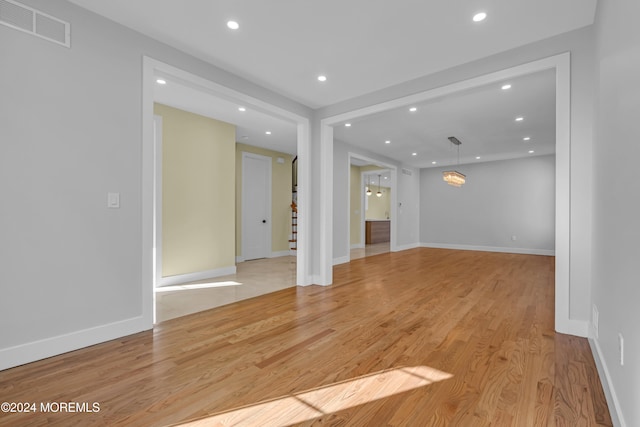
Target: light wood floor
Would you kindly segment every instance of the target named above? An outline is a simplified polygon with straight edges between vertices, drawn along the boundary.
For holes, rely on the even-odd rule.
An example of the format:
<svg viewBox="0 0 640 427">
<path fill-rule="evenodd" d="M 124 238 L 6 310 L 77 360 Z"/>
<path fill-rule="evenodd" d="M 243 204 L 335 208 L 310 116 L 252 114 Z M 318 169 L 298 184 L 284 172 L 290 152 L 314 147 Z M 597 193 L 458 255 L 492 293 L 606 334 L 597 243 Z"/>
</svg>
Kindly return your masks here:
<svg viewBox="0 0 640 427">
<path fill-rule="evenodd" d="M 581 426 L 612 425 L 587 340 L 553 333 L 553 257 L 420 248 L 364 258 L 334 268 L 334 286 L 292 288 L 161 323 L 149 331 L 9 370 L 0 372 L 0 402 L 99 402 L 100 413 L 0 414 L 0 425 L 241 425 L 256 426 L 313 425 L 358 426 Z"/>
<path fill-rule="evenodd" d="M 275 258 L 261 259 L 238 263 L 236 274 L 172 286 L 160 287 L 156 293 L 156 323 L 210 309 L 246 299 L 270 293 L 296 285 L 296 259 L 293 255 Z M 349 256 L 353 260 L 389 252 L 391 245 L 387 242 L 367 245 L 363 248 L 352 249 Z"/>
</svg>

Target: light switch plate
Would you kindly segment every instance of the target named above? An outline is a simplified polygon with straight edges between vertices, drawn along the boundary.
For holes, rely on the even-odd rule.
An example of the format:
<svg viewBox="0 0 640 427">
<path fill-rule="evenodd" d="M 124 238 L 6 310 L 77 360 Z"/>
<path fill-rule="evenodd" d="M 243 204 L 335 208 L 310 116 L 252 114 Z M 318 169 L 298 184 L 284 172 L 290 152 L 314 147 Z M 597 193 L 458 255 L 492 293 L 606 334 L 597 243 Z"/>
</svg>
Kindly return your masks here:
<svg viewBox="0 0 640 427">
<path fill-rule="evenodd" d="M 119 208 L 120 206 L 120 194 L 118 193 L 108 193 L 108 197 L 107 206 L 109 208 Z"/>
</svg>

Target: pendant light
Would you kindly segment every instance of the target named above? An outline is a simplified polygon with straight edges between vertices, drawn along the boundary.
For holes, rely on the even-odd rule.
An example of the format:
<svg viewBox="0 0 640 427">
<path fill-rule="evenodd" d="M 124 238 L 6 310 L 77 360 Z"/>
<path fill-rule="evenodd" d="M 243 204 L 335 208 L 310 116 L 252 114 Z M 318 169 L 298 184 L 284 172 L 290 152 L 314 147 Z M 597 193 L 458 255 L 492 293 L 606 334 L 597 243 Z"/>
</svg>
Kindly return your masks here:
<svg viewBox="0 0 640 427">
<path fill-rule="evenodd" d="M 367 196 L 371 196 L 372 194 L 372 192 L 370 188 L 369 181 L 369 175 L 367 175 L 367 181 L 366 190 L 366 194 Z"/>
<path fill-rule="evenodd" d="M 382 197 L 382 193 L 380 189 L 380 179 L 381 175 L 379 173 L 378 177 L 379 175 L 379 179 L 378 192 L 376 194 L 377 197 Z"/>
<path fill-rule="evenodd" d="M 455 187 L 461 187 L 465 182 L 465 175 L 455 170 L 450 171 L 443 171 L 443 180 L 449 184 Z M 457 165 L 459 165 L 459 151 L 461 143 L 457 138 L 452 136 L 453 137 L 448 137 L 452 144 L 457 145 Z"/>
</svg>

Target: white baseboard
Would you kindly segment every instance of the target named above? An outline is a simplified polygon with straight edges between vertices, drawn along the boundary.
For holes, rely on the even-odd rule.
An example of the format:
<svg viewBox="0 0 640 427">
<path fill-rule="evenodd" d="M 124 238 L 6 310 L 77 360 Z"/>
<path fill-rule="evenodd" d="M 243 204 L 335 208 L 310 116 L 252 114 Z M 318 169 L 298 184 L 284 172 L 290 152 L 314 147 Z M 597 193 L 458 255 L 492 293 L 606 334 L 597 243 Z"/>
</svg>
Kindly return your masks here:
<svg viewBox="0 0 640 427">
<path fill-rule="evenodd" d="M 350 249 L 361 249 L 365 248 L 365 245 L 361 243 L 357 243 L 359 244 L 352 244 L 350 247 Z"/>
<path fill-rule="evenodd" d="M 589 321 L 584 321 L 572 319 L 560 319 L 556 317 L 555 322 L 555 328 L 556 332 L 571 335 L 585 338 L 589 337 Z"/>
<path fill-rule="evenodd" d="M 288 250 L 284 251 L 272 252 L 269 257 L 270 258 L 275 258 L 279 257 L 288 256 L 290 255 L 292 251 Z"/>
<path fill-rule="evenodd" d="M 609 372 L 606 364 L 598 341 L 590 337 L 589 342 L 596 365 L 607 402 L 612 420 L 614 426 L 626 427 L 626 425 L 621 409 L 619 401 L 615 392 Z"/>
<path fill-rule="evenodd" d="M 528 248 L 495 247 L 491 246 L 468 245 L 456 244 L 434 243 L 420 243 L 420 247 L 435 248 L 478 251 L 510 253 L 523 254 L 555 256 L 555 250 L 536 249 Z"/>
<path fill-rule="evenodd" d="M 310 281 L 309 285 L 318 285 L 322 282 L 321 281 L 320 275 L 310 275 Z"/>
<path fill-rule="evenodd" d="M 333 259 L 333 266 L 346 263 L 350 262 L 350 257 L 349 255 Z"/>
<path fill-rule="evenodd" d="M 176 285 L 196 281 L 209 279 L 211 278 L 229 275 L 236 274 L 236 265 L 232 266 L 205 271 L 165 277 L 161 278 L 158 285 L 159 287 Z"/>
<path fill-rule="evenodd" d="M 0 371 L 83 348 L 143 331 L 152 329 L 153 325 L 147 322 L 141 317 L 129 319 L 95 327 L 11 347 L 0 350 Z"/>
<path fill-rule="evenodd" d="M 287 250 L 283 251 L 271 252 L 268 256 L 268 258 L 274 258 L 286 256 L 296 255 L 296 251 L 292 250 Z M 236 256 L 236 263 L 240 263 L 245 262 L 245 260 L 243 256 Z"/>
<path fill-rule="evenodd" d="M 421 246 L 421 244 L 416 242 L 416 243 L 409 244 L 403 245 L 396 245 L 394 252 L 397 252 L 412 249 L 417 248 Z"/>
</svg>

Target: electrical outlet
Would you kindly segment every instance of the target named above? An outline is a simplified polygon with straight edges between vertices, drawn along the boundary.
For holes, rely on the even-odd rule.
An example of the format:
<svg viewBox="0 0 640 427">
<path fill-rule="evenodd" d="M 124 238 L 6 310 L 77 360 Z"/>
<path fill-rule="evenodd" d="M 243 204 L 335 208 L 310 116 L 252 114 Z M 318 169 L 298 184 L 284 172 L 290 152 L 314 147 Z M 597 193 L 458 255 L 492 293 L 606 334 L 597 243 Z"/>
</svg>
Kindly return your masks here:
<svg viewBox="0 0 640 427">
<path fill-rule="evenodd" d="M 594 331 L 595 338 L 598 339 L 599 337 L 599 312 L 596 305 L 594 304 L 593 303 L 592 310 L 592 323 Z"/>
<path fill-rule="evenodd" d="M 619 343 L 620 361 L 620 365 L 623 366 L 624 366 L 624 339 L 622 334 L 620 332 L 618 335 Z"/>
</svg>

